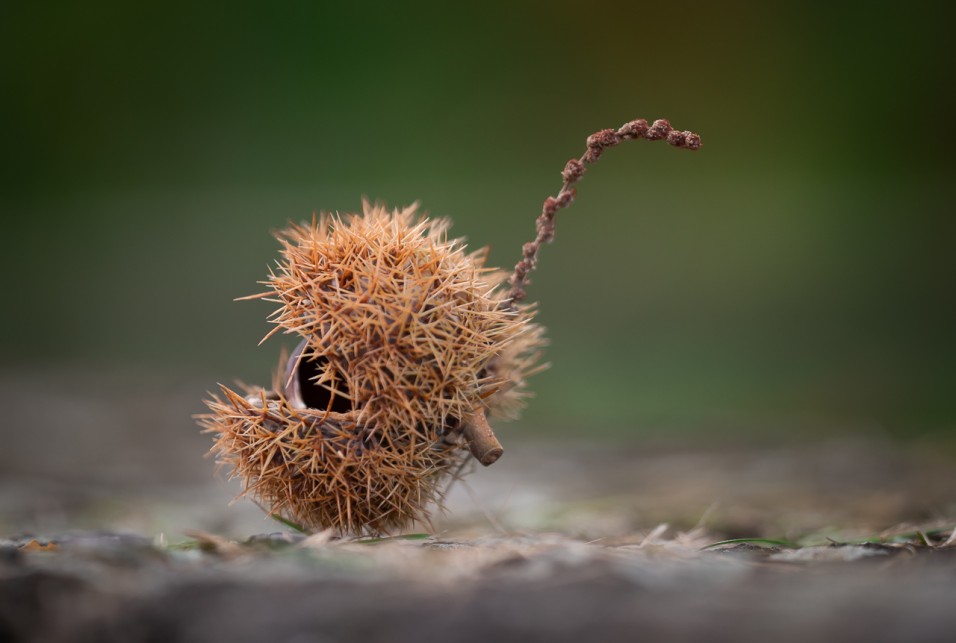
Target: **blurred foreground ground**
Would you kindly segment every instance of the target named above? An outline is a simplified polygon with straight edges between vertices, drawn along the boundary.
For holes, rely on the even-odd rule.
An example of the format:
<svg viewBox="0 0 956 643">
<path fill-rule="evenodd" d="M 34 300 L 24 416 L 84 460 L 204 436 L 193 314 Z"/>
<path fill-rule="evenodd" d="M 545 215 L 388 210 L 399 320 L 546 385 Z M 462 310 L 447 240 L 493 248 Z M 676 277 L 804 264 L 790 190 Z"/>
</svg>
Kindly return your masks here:
<svg viewBox="0 0 956 643">
<path fill-rule="evenodd" d="M 586 441 L 559 441 L 521 439 L 516 424 L 499 431 L 507 454 L 491 468 L 477 470 L 449 493 L 448 513 L 415 530 L 431 536 L 361 543 L 287 534 L 246 500 L 227 506 L 237 488 L 212 476 L 213 464 L 202 458 L 210 440 L 197 434 L 187 416 L 197 394 L 192 386 L 117 381 L 106 386 L 67 376 L 41 390 L 27 376 L 3 377 L 7 420 L 0 460 L 0 640 L 73 641 L 171 641 L 482 640 L 779 640 L 950 640 L 956 629 L 956 548 L 950 535 L 956 523 L 956 445 L 945 442 L 898 442 L 859 435 L 812 442 L 769 443 L 714 435 L 683 443 Z M 801 548 L 748 544 L 701 549 L 722 539 L 742 537 L 785 538 Z M 882 545 L 843 544 L 906 532 L 908 537 Z"/>
</svg>

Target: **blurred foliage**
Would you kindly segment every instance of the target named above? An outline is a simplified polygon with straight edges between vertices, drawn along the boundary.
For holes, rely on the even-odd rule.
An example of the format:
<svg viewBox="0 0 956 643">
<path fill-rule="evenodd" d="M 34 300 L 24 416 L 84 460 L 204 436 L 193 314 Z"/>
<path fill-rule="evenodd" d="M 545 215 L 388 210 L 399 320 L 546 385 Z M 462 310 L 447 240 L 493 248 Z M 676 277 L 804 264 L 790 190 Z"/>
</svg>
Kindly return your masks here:
<svg viewBox="0 0 956 643">
<path fill-rule="evenodd" d="M 0 203 L 6 224 L 7 313 L 0 322 L 7 367 L 151 370 L 181 379 L 266 381 L 277 354 L 277 341 L 256 350 L 268 307 L 230 300 L 255 291 L 277 249 L 268 231 L 318 210 L 355 210 L 363 194 L 398 206 L 418 199 L 430 213 L 454 217 L 454 231 L 491 248 L 493 263 L 512 266 L 545 196 L 559 189 L 559 171 L 592 131 L 639 117 L 661 117 L 702 134 L 706 148 L 695 155 L 637 141 L 612 151 L 581 184 L 577 205 L 560 217 L 557 244 L 546 249 L 531 292 L 550 331 L 552 370 L 538 377 L 526 424 L 567 431 L 736 428 L 771 432 L 854 428 L 907 432 L 956 431 L 952 177 L 953 65 L 943 4 L 840 3 L 823 11 L 805 3 L 486 3 L 410 7 L 392 3 L 111 3 L 6 3 L 0 10 L 2 160 Z"/>
</svg>

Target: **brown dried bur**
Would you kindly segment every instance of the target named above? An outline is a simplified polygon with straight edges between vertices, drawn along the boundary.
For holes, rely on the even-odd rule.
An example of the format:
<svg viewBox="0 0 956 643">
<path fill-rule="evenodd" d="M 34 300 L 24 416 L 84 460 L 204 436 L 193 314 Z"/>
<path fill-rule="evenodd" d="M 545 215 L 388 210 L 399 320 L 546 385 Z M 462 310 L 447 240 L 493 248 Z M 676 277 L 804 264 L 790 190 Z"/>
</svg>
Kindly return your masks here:
<svg viewBox="0 0 956 643">
<path fill-rule="evenodd" d="M 342 534 L 386 533 L 428 518 L 430 505 L 441 502 L 441 483 L 465 462 L 464 446 L 483 465 L 493 464 L 504 452 L 487 419 L 517 417 L 526 396 L 526 378 L 538 370 L 544 330 L 533 322 L 535 308 L 521 303 L 541 246 L 553 239 L 555 213 L 574 199 L 573 185 L 606 149 L 633 138 L 665 139 L 674 146 L 697 149 L 701 141 L 695 133 L 674 131 L 664 119 L 649 125 L 643 119 L 589 136 L 587 153 L 565 165 L 561 192 L 545 201 L 534 241 L 526 244 L 512 276 L 485 266 L 487 251 L 467 252 L 462 239 L 449 239 L 447 220 L 421 218 L 414 207 L 390 211 L 364 201 L 362 215 L 314 217 L 311 224 L 294 224 L 278 234 L 282 256 L 266 281 L 267 291 L 244 299 L 261 298 L 279 305 L 270 318 L 276 326 L 264 339 L 279 331 L 302 337 L 291 357 L 281 360 L 272 389 L 250 389 L 241 394 L 221 385 L 221 394 L 206 401 L 211 411 L 199 417 L 199 424 L 216 438 L 211 452 L 244 483 L 244 493 L 259 501 L 272 514 L 314 530 L 331 528 Z"/>
</svg>

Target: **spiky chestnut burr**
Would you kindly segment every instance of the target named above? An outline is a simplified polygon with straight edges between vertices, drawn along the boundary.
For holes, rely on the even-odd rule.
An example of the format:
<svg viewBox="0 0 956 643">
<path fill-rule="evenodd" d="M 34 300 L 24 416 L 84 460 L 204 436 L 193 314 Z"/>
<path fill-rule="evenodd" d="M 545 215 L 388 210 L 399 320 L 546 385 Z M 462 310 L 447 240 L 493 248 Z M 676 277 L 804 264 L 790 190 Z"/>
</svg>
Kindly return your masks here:
<svg viewBox="0 0 956 643">
<path fill-rule="evenodd" d="M 447 237 L 448 221 L 418 216 L 415 206 L 391 211 L 364 201 L 362 215 L 313 217 L 311 224 L 294 224 L 278 234 L 282 256 L 264 284 L 268 290 L 244 299 L 261 298 L 279 305 L 270 318 L 276 326 L 263 340 L 279 331 L 302 338 L 292 355 L 281 360 L 271 389 L 246 389 L 242 395 L 224 386 L 206 402 L 211 412 L 199 416 L 199 424 L 216 438 L 211 452 L 244 483 L 244 493 L 260 501 L 270 512 L 313 530 L 332 528 L 341 534 L 385 533 L 428 518 L 430 505 L 441 502 L 441 482 L 461 468 L 466 447 L 484 466 L 495 462 L 503 451 L 486 418 L 518 416 L 526 390 L 526 378 L 538 369 L 544 329 L 533 322 L 534 308 L 521 303 L 541 246 L 553 239 L 555 213 L 574 199 L 574 184 L 605 150 L 631 138 L 665 139 L 672 145 L 698 150 L 701 141 L 695 133 L 674 131 L 664 119 L 649 125 L 641 118 L 616 130 L 604 130 L 589 137 L 585 155 L 566 164 L 560 194 L 545 200 L 535 240 L 524 245 L 523 256 L 511 276 L 485 266 L 486 251 L 467 252 L 462 240 Z"/>
</svg>

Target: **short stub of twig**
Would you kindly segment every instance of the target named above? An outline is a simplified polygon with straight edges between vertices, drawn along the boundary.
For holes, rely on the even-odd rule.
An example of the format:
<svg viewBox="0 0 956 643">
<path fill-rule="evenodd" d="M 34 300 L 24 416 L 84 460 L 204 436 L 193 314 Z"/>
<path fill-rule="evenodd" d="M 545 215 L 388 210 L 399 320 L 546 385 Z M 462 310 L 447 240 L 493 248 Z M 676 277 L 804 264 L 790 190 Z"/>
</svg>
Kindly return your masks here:
<svg viewBox="0 0 956 643">
<path fill-rule="evenodd" d="M 486 417 L 485 411 L 480 408 L 462 420 L 462 432 L 467 442 L 469 450 L 482 465 L 489 466 L 498 460 L 503 453 L 503 447 L 497 439 Z"/>
</svg>

